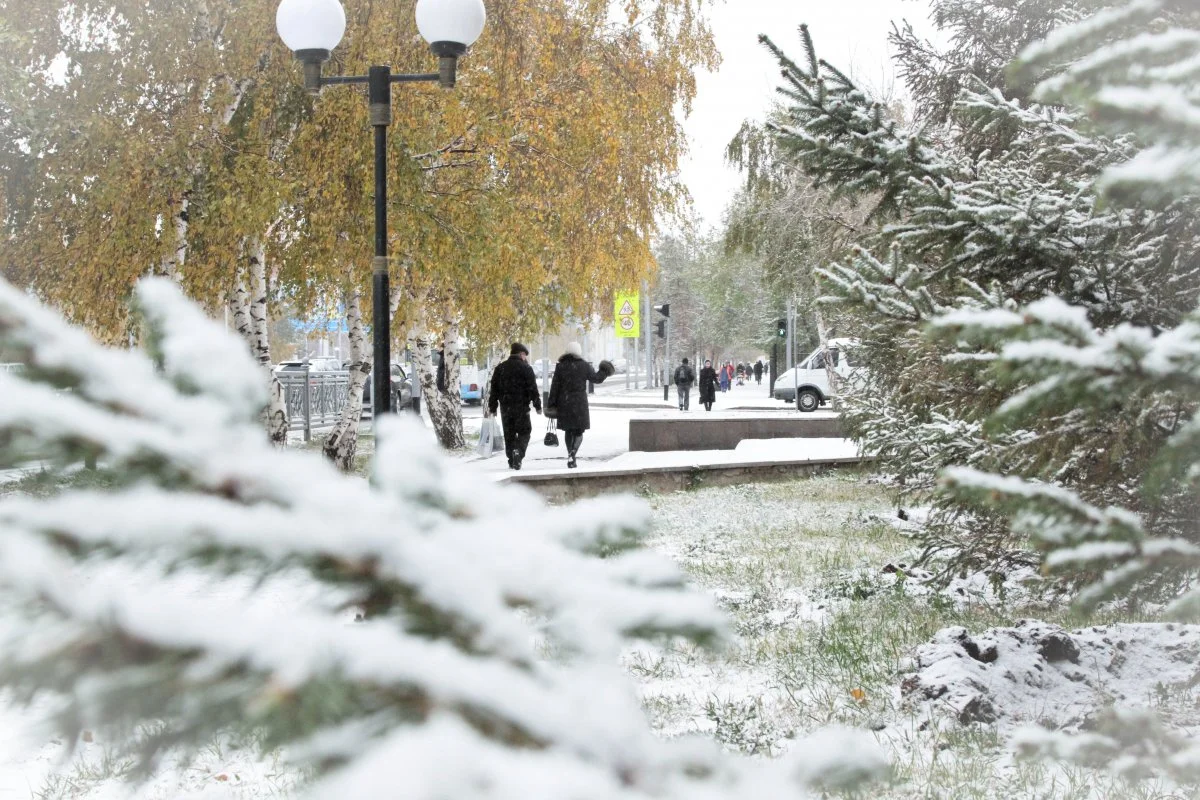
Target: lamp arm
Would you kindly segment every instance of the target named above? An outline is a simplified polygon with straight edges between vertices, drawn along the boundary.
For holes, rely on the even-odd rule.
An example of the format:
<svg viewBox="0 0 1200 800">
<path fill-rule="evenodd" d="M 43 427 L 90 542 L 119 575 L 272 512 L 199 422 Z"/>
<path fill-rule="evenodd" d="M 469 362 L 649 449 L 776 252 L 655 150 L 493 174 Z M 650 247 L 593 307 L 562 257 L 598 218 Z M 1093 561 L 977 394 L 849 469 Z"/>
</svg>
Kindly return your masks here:
<svg viewBox="0 0 1200 800">
<path fill-rule="evenodd" d="M 328 85 L 343 85 L 366 84 L 370 81 L 367 75 L 356 76 L 339 75 L 331 76 L 322 76 L 320 63 L 304 62 L 304 86 L 312 94 L 319 93 L 320 89 Z M 390 83 L 438 82 L 444 86 L 453 87 L 455 80 L 455 59 L 445 58 L 441 61 L 449 61 L 449 83 L 446 82 L 445 64 L 441 72 L 434 73 L 403 73 L 390 75 Z"/>
</svg>

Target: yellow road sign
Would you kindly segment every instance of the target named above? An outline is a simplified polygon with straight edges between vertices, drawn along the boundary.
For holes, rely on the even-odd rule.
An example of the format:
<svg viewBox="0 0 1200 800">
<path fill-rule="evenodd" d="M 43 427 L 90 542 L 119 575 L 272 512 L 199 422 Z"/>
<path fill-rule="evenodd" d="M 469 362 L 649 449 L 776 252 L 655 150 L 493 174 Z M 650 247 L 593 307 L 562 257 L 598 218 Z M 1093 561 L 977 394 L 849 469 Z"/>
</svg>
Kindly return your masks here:
<svg viewBox="0 0 1200 800">
<path fill-rule="evenodd" d="M 616 330 L 616 337 L 621 338 L 638 338 L 640 334 L 640 316 L 637 310 L 640 306 L 640 292 L 619 293 L 615 294 L 614 309 L 614 323 Z"/>
</svg>

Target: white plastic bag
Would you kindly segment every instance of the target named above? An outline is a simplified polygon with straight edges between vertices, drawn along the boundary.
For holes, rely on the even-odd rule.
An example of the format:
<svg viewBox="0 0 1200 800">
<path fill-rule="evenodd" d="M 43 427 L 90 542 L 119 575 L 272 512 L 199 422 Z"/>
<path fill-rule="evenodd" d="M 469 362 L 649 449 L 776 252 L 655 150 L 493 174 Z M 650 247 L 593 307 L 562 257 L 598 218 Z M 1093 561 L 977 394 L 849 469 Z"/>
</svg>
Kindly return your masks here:
<svg viewBox="0 0 1200 800">
<path fill-rule="evenodd" d="M 496 452 L 504 449 L 503 436 L 503 431 L 499 420 L 494 417 L 488 416 L 483 419 L 477 452 L 482 457 L 487 458 Z"/>
<path fill-rule="evenodd" d="M 494 433 L 493 428 L 493 420 L 489 417 L 485 417 L 482 422 L 479 440 L 477 447 L 477 453 L 482 457 L 491 456 L 492 450 Z"/>
</svg>

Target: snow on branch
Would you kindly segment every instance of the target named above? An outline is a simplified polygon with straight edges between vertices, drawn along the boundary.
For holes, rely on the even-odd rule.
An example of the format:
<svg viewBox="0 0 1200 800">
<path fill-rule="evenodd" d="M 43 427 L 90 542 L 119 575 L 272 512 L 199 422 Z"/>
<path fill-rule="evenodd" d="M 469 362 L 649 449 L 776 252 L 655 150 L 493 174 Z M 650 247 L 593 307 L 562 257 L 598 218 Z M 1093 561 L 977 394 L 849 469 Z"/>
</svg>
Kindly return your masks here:
<svg viewBox="0 0 1200 800">
<path fill-rule="evenodd" d="M 1068 102 L 1086 109 L 1102 128 L 1124 135 L 1134 134 L 1145 151 L 1125 163 L 1112 165 L 1099 185 L 1108 197 L 1136 199 L 1164 205 L 1200 187 L 1195 143 L 1200 124 L 1200 101 L 1196 78 L 1200 65 L 1200 32 L 1194 12 L 1178 10 L 1160 0 L 1141 0 L 1098 12 L 1089 19 L 1064 28 L 1025 50 L 1017 62 L 1017 75 L 1043 74 L 1036 96 L 1045 102 Z"/>
<path fill-rule="evenodd" d="M 9 443 L 33 444 L 63 468 L 82 456 L 96 457 L 113 480 L 111 490 L 67 490 L 55 498 L 15 497 L 0 502 L 0 684 L 25 701 L 52 696 L 55 723 L 70 738 L 83 729 L 102 730 L 150 769 L 170 747 L 192 752 L 231 727 L 253 727 L 315 775 L 309 796 L 374 797 L 384 792 L 431 800 L 447 796 L 581 798 L 801 797 L 808 787 L 849 785 L 880 774 L 886 768 L 867 734 L 837 734 L 837 751 L 807 752 L 766 764 L 729 757 L 713 743 L 661 740 L 652 735 L 631 679 L 618 666 L 619 651 L 631 637 L 720 642 L 728 628 L 709 598 L 691 590 L 675 565 L 638 548 L 648 523 L 646 506 L 632 499 L 549 508 L 527 490 L 501 487 L 448 461 L 422 427 L 402 419 L 381 420 L 373 481 L 344 475 L 313 454 L 273 449 L 256 421 L 265 393 L 260 373 L 239 342 L 186 301 L 174 283 L 158 281 L 138 287 L 150 354 L 105 349 L 0 281 L 0 345 L 29 365 L 24 373 L 0 374 L 0 459 L 15 459 Z"/>
</svg>

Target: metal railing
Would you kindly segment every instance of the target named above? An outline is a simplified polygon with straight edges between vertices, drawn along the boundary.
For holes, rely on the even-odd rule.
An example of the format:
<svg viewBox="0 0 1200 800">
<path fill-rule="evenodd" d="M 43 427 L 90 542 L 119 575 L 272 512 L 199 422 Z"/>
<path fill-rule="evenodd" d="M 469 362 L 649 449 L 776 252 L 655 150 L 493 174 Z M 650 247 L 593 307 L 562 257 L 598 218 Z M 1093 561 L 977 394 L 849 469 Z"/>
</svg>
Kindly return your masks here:
<svg viewBox="0 0 1200 800">
<path fill-rule="evenodd" d="M 293 370 L 285 370 L 276 373 L 284 391 L 289 424 L 289 430 L 303 430 L 305 442 L 311 440 L 311 429 L 335 425 L 348 399 L 349 371 L 322 371 L 316 372 Z"/>
</svg>

